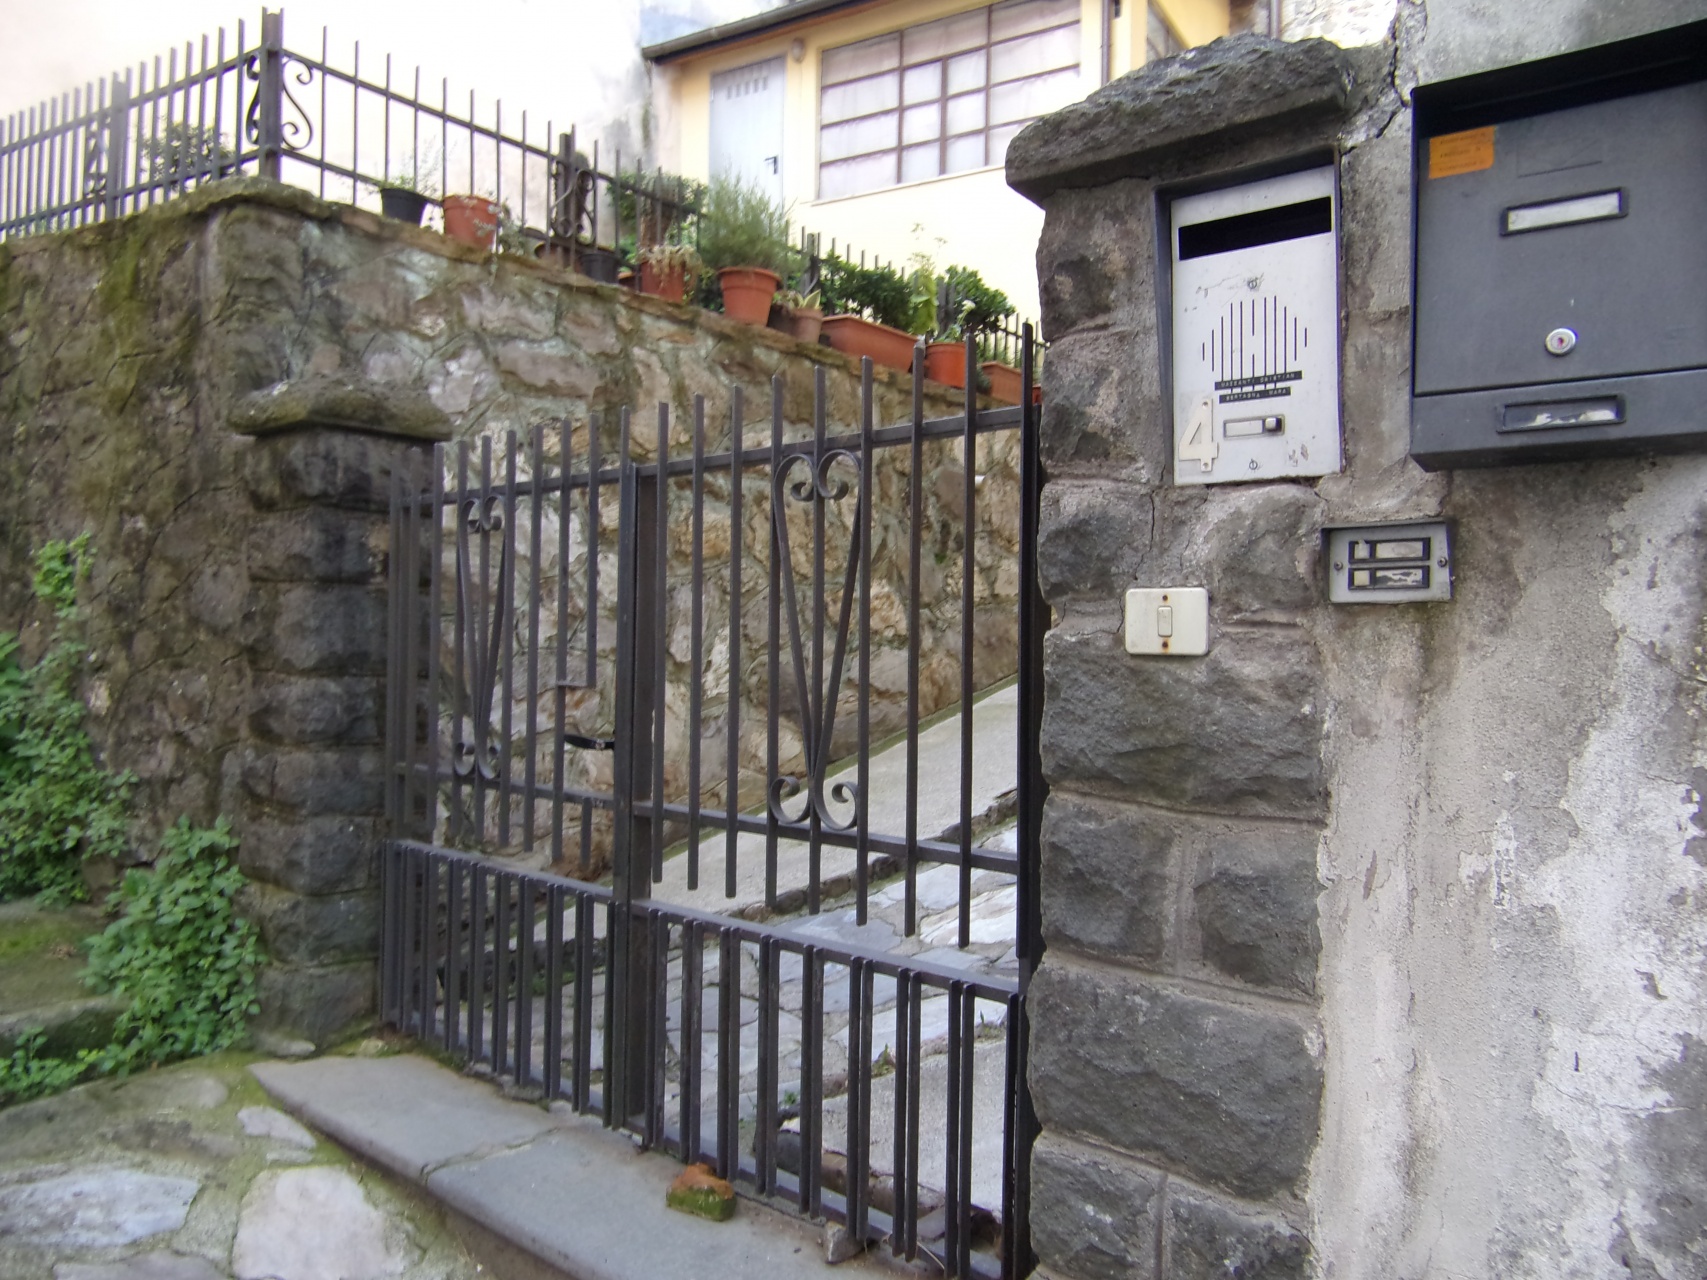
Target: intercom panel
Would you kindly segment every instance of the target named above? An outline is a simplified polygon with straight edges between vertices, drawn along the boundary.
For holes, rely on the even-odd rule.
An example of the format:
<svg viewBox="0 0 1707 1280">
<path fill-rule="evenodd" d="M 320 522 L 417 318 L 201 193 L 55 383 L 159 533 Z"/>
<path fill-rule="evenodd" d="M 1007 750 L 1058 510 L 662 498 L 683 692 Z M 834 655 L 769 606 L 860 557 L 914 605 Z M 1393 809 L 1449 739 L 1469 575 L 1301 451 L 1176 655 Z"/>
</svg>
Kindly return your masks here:
<svg viewBox="0 0 1707 1280">
<path fill-rule="evenodd" d="M 1178 484 L 1203 484 L 1333 474 L 1342 468 L 1339 382 L 1338 194 L 1334 168 L 1327 166 L 1174 199 L 1170 206 L 1172 250 L 1172 342 L 1174 477 Z"/>
</svg>

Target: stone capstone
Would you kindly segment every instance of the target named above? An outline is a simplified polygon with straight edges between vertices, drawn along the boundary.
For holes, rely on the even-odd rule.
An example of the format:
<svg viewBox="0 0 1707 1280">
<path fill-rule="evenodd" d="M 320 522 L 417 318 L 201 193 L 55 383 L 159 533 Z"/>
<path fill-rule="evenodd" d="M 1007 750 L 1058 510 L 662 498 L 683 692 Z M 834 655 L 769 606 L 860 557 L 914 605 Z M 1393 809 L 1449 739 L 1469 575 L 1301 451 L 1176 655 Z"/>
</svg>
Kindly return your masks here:
<svg viewBox="0 0 1707 1280">
<path fill-rule="evenodd" d="M 1044 1133 L 1032 1151 L 1032 1242 L 1042 1266 L 1084 1280 L 1155 1280 L 1161 1175 L 1114 1154 Z"/>
<path fill-rule="evenodd" d="M 379 383 L 339 377 L 310 377 L 279 382 L 240 398 L 230 416 L 230 429 L 242 435 L 260 436 L 310 427 L 335 427 L 353 431 L 434 441 L 450 439 L 450 421 L 421 388 L 399 383 Z"/>
<path fill-rule="evenodd" d="M 1038 1115 L 1046 1129 L 1073 1130 L 1243 1196 L 1262 1197 L 1291 1189 L 1304 1172 L 1317 1134 L 1323 1067 L 1312 1049 L 1313 1027 L 1297 1019 L 1170 990 L 1129 973 L 1082 967 L 1046 957 L 1031 985 L 1032 1045 L 1029 1074 Z"/>
<path fill-rule="evenodd" d="M 1353 62 L 1337 45 L 1318 39 L 1292 42 L 1242 33 L 1151 63 L 1108 84 L 1081 101 L 1036 120 L 1014 138 L 1006 154 L 1008 185 L 1040 204 L 1062 188 L 1099 186 L 1130 176 L 1146 176 L 1186 153 L 1211 150 L 1231 137 L 1272 136 L 1319 120 L 1343 117 L 1353 105 Z"/>
</svg>

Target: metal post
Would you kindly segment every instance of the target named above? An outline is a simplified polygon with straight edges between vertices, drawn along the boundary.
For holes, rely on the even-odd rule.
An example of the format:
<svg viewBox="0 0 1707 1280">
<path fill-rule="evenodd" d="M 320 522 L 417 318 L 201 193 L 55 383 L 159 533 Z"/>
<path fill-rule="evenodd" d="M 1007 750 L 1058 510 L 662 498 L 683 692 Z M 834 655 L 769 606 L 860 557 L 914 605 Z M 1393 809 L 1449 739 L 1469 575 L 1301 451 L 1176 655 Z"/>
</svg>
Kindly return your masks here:
<svg viewBox="0 0 1707 1280">
<path fill-rule="evenodd" d="M 652 823 L 650 801 L 654 728 L 655 666 L 652 655 L 658 640 L 658 602 L 653 588 L 659 552 L 654 533 L 660 482 L 657 475 L 642 477 L 632 459 L 626 412 L 622 431 L 617 621 L 616 724 L 617 747 L 613 781 L 617 826 L 613 863 L 612 1014 L 615 1022 L 607 1030 L 614 1051 L 609 1084 L 612 1122 L 624 1124 L 643 1116 L 649 1076 L 647 1054 L 651 986 L 648 924 L 644 909 L 635 905 L 647 898 L 651 876 Z"/>
<path fill-rule="evenodd" d="M 104 217 L 110 221 L 122 215 L 128 155 L 130 104 L 130 87 L 128 81 L 114 74 L 112 81 L 112 93 L 106 121 L 106 161 L 105 166 Z"/>
<path fill-rule="evenodd" d="M 283 144 L 283 12 L 262 10 L 261 43 L 256 55 L 258 59 L 255 118 L 257 135 L 259 177 L 280 181 Z"/>
</svg>

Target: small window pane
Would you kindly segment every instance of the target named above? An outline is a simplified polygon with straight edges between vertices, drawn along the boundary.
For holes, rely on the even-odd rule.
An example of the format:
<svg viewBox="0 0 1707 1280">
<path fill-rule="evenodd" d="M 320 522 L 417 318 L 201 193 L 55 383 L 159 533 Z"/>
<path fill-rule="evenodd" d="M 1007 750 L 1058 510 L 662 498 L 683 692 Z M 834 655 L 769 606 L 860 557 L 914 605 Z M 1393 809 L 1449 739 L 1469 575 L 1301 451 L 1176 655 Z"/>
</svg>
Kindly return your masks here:
<svg viewBox="0 0 1707 1280">
<path fill-rule="evenodd" d="M 898 104 L 898 74 L 892 73 L 854 81 L 824 89 L 821 98 L 820 121 L 825 126 L 856 117 L 894 109 Z"/>
<path fill-rule="evenodd" d="M 822 80 L 825 85 L 836 83 L 899 67 L 900 37 L 897 33 L 825 51 L 822 62 Z"/>
<path fill-rule="evenodd" d="M 941 131 L 941 105 L 934 102 L 928 105 L 906 109 L 903 115 L 902 142 L 907 143 L 925 142 L 939 138 Z"/>
<path fill-rule="evenodd" d="M 1077 65 L 1080 60 L 1078 27 L 1056 29 L 999 44 L 991 48 L 991 82 L 998 82 Z"/>
<path fill-rule="evenodd" d="M 910 64 L 983 45 L 987 38 L 987 10 L 980 9 L 910 28 L 903 33 L 905 62 Z"/>
<path fill-rule="evenodd" d="M 932 62 L 924 65 L 908 69 L 904 74 L 904 101 L 909 104 L 931 101 L 940 98 L 942 91 L 942 63 Z"/>
<path fill-rule="evenodd" d="M 890 151 L 881 154 L 820 165 L 820 199 L 830 199 L 891 186 L 897 181 L 896 153 Z"/>
<path fill-rule="evenodd" d="M 1006 150 L 1013 137 L 1024 127 L 1028 121 L 993 127 L 988 134 L 988 152 L 991 164 L 1000 164 L 1005 163 Z"/>
<path fill-rule="evenodd" d="M 820 138 L 820 158 L 826 162 L 894 147 L 897 141 L 897 113 L 889 112 L 883 114 L 823 128 Z"/>
<path fill-rule="evenodd" d="M 1076 22 L 1080 15 L 1080 0 L 1009 0 L 991 7 L 991 40 L 997 41 L 1049 27 Z"/>
<path fill-rule="evenodd" d="M 982 92 L 949 99 L 947 105 L 947 132 L 952 135 L 980 130 L 985 126 L 985 98 Z"/>
<path fill-rule="evenodd" d="M 989 96 L 991 121 L 997 123 L 1025 120 L 1059 109 L 1081 97 L 1078 69 L 1074 68 L 991 87 Z"/>
<path fill-rule="evenodd" d="M 981 132 L 970 136 L 950 139 L 946 147 L 945 172 L 955 172 L 982 167 L 986 164 L 985 155 L 985 136 Z"/>
<path fill-rule="evenodd" d="M 986 55 L 984 50 L 979 50 L 950 59 L 947 64 L 947 91 L 952 94 L 982 88 L 986 85 L 985 71 Z"/>
<path fill-rule="evenodd" d="M 934 143 L 927 145 L 907 148 L 902 154 L 902 181 L 906 182 L 917 181 L 939 176 L 941 172 L 941 161 L 939 145 Z"/>
</svg>

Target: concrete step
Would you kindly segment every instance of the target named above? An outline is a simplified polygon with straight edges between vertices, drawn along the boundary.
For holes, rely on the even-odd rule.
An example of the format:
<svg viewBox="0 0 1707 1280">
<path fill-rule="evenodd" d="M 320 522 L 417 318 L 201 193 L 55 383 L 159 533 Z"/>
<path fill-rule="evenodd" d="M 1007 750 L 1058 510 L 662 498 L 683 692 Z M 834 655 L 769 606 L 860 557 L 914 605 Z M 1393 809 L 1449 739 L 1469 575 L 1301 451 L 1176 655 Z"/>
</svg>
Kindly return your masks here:
<svg viewBox="0 0 1707 1280">
<path fill-rule="evenodd" d="M 744 1280 L 796 1280 L 828 1274 L 820 1230 L 744 1198 L 733 1220 L 717 1224 L 667 1209 L 665 1191 L 683 1166 L 664 1155 L 640 1151 L 632 1140 L 556 1102 L 549 1107 L 503 1098 L 494 1087 L 413 1054 L 378 1058 L 326 1057 L 306 1061 L 256 1063 L 250 1070 L 281 1108 L 361 1156 L 414 1184 L 497 1239 L 575 1280 L 649 1280 L 680 1275 L 737 1276 Z M 892 1270 L 867 1257 L 838 1265 L 837 1277 L 892 1275 Z"/>
<path fill-rule="evenodd" d="M 99 932 L 105 922 L 97 909 L 87 906 L 49 908 L 28 900 L 0 905 L 0 1056 L 9 1056 L 23 1036 L 35 1031 L 44 1032 L 43 1052 L 51 1056 L 69 1056 L 84 1048 L 99 1048 L 110 1041 L 116 1019 L 125 1007 L 122 1000 L 95 994 L 81 981 L 87 958 L 81 944 L 89 935 Z"/>
</svg>

